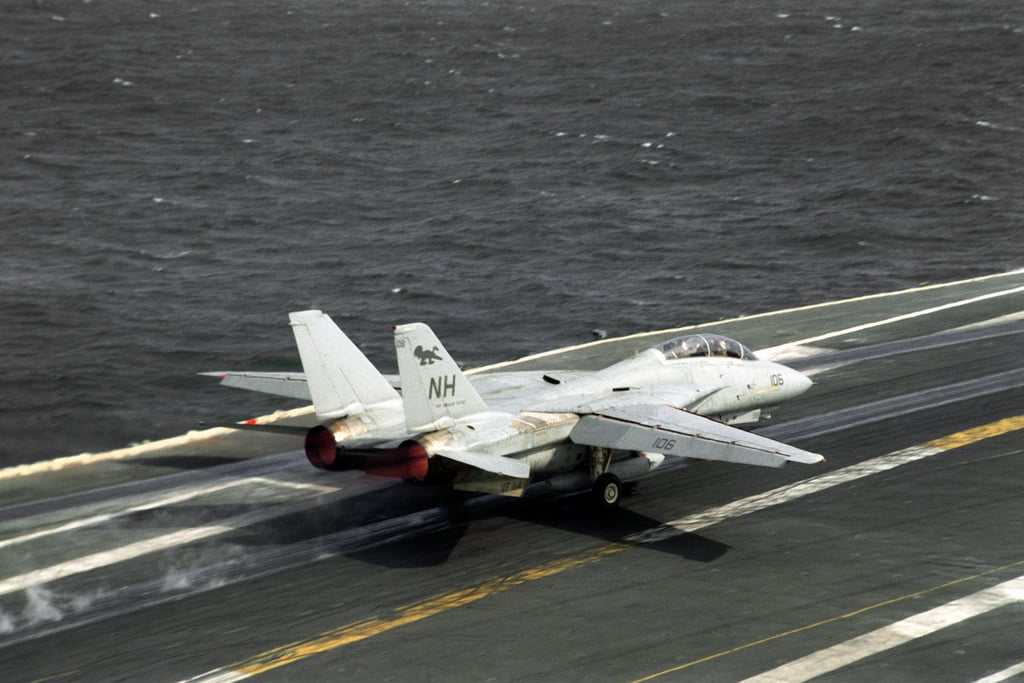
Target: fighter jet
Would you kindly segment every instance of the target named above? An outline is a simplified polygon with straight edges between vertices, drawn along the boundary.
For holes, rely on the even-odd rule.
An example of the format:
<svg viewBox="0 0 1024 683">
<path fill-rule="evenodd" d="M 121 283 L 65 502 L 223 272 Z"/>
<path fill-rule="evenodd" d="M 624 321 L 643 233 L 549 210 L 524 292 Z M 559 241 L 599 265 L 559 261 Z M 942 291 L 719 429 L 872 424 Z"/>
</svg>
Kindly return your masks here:
<svg viewBox="0 0 1024 683">
<path fill-rule="evenodd" d="M 311 465 L 324 470 L 360 470 L 373 474 L 459 490 L 520 496 L 531 482 L 545 481 L 559 491 L 590 487 L 600 504 L 611 507 L 620 503 L 622 481 L 642 476 L 673 456 L 779 468 L 789 462 L 815 464 L 824 457 L 735 427 L 758 421 L 762 410 L 804 393 L 813 384 L 805 375 L 785 366 L 760 359 L 738 341 L 712 334 L 692 334 L 672 339 L 598 371 L 498 372 L 466 376 L 426 323 L 403 324 L 393 328 L 399 377 L 383 376 L 324 312 L 303 310 L 289 315 L 305 373 L 204 373 L 221 377 L 224 385 L 312 400 L 319 424 L 311 429 L 269 426 L 276 431 L 304 430 L 306 455 Z"/>
</svg>

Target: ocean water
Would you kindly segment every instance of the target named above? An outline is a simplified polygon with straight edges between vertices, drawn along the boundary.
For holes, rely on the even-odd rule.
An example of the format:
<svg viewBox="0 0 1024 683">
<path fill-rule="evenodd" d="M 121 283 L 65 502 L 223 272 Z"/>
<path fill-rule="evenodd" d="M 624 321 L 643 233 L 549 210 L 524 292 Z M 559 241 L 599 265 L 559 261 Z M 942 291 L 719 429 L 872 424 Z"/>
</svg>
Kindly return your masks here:
<svg viewBox="0 0 1024 683">
<path fill-rule="evenodd" d="M 14 0 L 0 7 L 0 467 L 186 432 L 203 419 L 243 418 L 295 403 L 217 387 L 199 371 L 299 369 L 286 313 L 310 307 L 328 311 L 384 371 L 394 370 L 390 326 L 419 319 L 431 324 L 456 358 L 471 366 L 588 340 L 596 327 L 620 335 L 1024 267 L 1024 6 L 1016 0 L 835 1 L 612 0 L 521 2 L 449 0 Z"/>
</svg>

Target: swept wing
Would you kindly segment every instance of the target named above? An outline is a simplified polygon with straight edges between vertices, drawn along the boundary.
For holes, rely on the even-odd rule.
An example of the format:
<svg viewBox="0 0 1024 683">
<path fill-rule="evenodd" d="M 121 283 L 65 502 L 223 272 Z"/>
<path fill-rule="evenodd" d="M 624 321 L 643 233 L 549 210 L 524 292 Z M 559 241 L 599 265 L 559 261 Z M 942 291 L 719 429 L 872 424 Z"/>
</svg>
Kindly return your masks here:
<svg viewBox="0 0 1024 683">
<path fill-rule="evenodd" d="M 823 456 L 745 431 L 687 411 L 663 405 L 629 405 L 606 410 L 599 414 L 583 415 L 568 437 L 575 443 L 616 449 L 654 452 L 671 455 L 771 467 L 780 467 L 791 461 L 806 464 L 818 463 L 824 460 Z"/>
</svg>

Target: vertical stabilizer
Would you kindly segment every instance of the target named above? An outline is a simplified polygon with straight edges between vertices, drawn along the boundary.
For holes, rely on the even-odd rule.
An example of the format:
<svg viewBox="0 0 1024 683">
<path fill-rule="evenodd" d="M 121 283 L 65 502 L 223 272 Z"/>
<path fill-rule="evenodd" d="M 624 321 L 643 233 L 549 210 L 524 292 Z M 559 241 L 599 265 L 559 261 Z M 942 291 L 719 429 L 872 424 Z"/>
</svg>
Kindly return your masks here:
<svg viewBox="0 0 1024 683">
<path fill-rule="evenodd" d="M 366 407 L 381 402 L 401 399 L 396 391 L 365 356 L 329 317 L 321 311 L 310 310 L 290 313 L 289 317 L 315 409 L 320 418 L 331 418 L 364 412 Z"/>
<path fill-rule="evenodd" d="M 412 323 L 395 327 L 395 340 L 405 411 L 407 428 L 412 432 L 441 428 L 462 417 L 487 411 L 487 406 L 429 327 L 422 323 Z"/>
</svg>

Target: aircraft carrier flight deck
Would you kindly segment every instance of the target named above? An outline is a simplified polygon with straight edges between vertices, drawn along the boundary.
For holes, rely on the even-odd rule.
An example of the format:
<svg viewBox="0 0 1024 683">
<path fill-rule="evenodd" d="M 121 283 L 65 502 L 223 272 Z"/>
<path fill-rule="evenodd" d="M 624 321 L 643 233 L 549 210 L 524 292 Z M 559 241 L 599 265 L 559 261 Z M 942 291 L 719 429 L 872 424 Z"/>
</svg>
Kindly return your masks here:
<svg viewBox="0 0 1024 683">
<path fill-rule="evenodd" d="M 1024 677 L 1024 273 L 1017 272 L 700 325 L 687 330 L 722 333 L 813 378 L 809 392 L 777 409 L 758 433 L 825 455 L 826 463 L 773 469 L 679 459 L 630 485 L 620 507 L 601 511 L 585 496 L 531 487 L 522 499 L 487 496 L 463 497 L 352 472 L 323 472 L 308 466 L 299 437 L 211 429 L 160 442 L 0 470 L 0 667 L 4 681 L 233 681 L 237 680 L 598 681 L 998 681 Z M 599 368 L 681 333 L 678 328 L 605 340 L 475 370 Z M 262 418 L 284 424 L 313 425 L 309 409 Z M 230 402 L 233 390 L 210 385 Z"/>
</svg>

